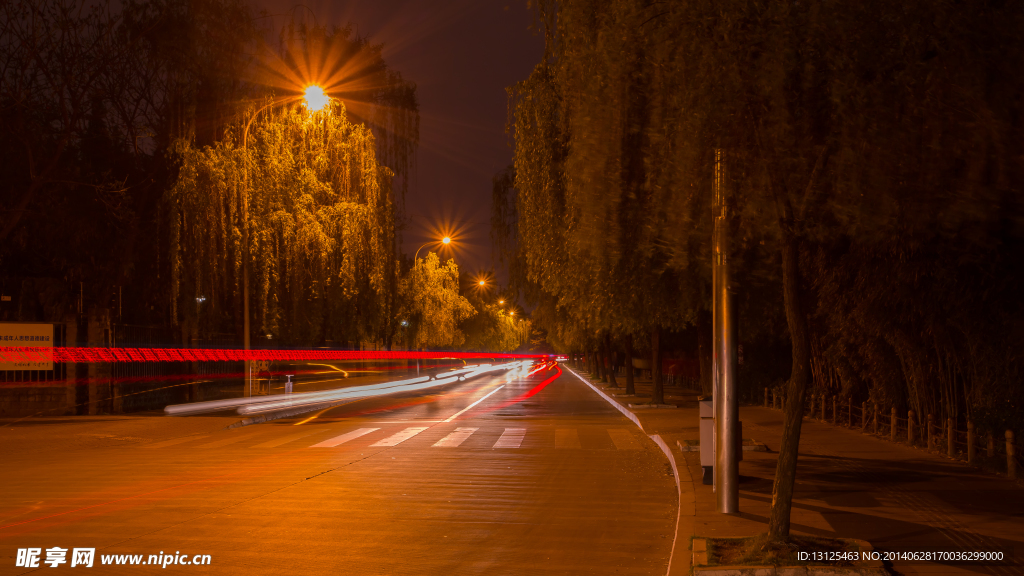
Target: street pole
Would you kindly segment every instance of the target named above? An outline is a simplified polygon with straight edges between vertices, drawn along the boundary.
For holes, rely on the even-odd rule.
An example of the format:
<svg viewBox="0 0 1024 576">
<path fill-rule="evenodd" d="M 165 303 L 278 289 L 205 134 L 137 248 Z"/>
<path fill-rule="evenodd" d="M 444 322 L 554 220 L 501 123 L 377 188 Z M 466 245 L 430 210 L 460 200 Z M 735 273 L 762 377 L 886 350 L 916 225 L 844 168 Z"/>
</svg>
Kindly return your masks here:
<svg viewBox="0 0 1024 576">
<path fill-rule="evenodd" d="M 735 379 L 736 373 L 735 319 L 730 291 L 730 274 L 728 256 L 728 212 L 725 150 L 716 148 L 713 190 L 713 298 L 714 368 L 715 452 L 714 481 L 718 513 L 734 514 L 738 512 L 738 452 L 741 440 L 737 437 L 739 420 L 737 391 Z"/>
</svg>

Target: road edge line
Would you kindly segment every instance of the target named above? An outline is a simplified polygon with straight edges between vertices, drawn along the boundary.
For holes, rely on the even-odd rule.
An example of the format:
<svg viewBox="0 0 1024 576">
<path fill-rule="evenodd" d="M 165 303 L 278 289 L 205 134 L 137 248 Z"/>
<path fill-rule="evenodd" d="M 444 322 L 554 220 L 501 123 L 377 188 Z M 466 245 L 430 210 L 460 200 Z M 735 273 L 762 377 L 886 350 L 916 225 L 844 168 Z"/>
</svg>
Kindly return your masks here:
<svg viewBox="0 0 1024 576">
<path fill-rule="evenodd" d="M 682 499 L 682 494 L 677 462 L 669 446 L 658 434 L 647 434 L 636 415 L 614 400 L 566 365 L 566 369 L 591 389 L 638 426 L 642 432 L 658 445 L 669 461 L 673 471 L 673 476 L 677 490 L 677 514 L 672 545 L 670 551 L 670 556 L 666 572 L 667 576 L 671 574 L 678 539 L 679 527 L 681 519 Z"/>
</svg>

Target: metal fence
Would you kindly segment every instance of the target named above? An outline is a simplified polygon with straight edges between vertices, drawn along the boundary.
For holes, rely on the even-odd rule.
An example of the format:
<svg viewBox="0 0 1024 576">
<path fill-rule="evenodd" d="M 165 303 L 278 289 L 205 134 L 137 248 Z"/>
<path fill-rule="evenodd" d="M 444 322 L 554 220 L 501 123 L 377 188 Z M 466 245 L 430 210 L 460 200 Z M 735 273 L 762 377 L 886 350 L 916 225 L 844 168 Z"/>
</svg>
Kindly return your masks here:
<svg viewBox="0 0 1024 576">
<path fill-rule="evenodd" d="M 943 454 L 950 458 L 981 466 L 992 468 L 1005 473 L 1011 478 L 1017 478 L 1017 472 L 1024 464 L 1018 440 L 1013 431 L 977 430 L 975 424 L 969 421 L 961 423 L 951 418 L 942 421 L 929 414 L 923 419 L 911 409 L 904 416 L 900 415 L 895 407 L 885 408 L 874 402 L 853 403 L 853 398 L 811 394 L 804 411 L 807 417 L 837 426 L 860 430 L 895 442 Z M 782 410 L 786 399 L 765 387 L 764 394 L 764 406 Z"/>
</svg>

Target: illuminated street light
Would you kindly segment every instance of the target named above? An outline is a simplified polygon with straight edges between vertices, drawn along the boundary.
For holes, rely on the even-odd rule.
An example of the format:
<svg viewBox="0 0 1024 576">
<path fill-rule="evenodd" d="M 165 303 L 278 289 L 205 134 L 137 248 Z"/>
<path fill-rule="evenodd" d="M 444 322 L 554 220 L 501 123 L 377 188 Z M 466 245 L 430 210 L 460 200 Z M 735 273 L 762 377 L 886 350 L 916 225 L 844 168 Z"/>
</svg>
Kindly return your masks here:
<svg viewBox="0 0 1024 576">
<path fill-rule="evenodd" d="M 311 85 L 305 89 L 304 101 L 306 108 L 312 112 L 316 112 L 321 110 L 330 103 L 330 97 L 326 95 L 321 87 L 315 85 Z"/>
<path fill-rule="evenodd" d="M 437 241 L 433 241 L 422 244 L 417 250 L 414 256 L 414 264 L 418 258 L 419 251 L 423 248 L 429 245 L 437 243 Z M 439 241 L 442 245 L 449 245 L 452 241 L 451 237 L 446 236 Z"/>
<path fill-rule="evenodd" d="M 486 281 L 482 280 L 481 279 L 478 283 L 479 286 L 483 286 L 486 285 Z"/>
<path fill-rule="evenodd" d="M 243 254 L 242 263 L 243 287 L 243 350 L 250 350 L 249 264 L 250 248 L 249 244 L 248 209 L 249 194 L 248 189 L 248 181 L 249 163 L 247 151 L 247 138 L 248 132 L 253 122 L 261 112 L 276 105 L 295 100 L 290 99 L 283 102 L 272 100 L 254 112 L 247 121 L 243 131 L 242 145 L 243 155 L 243 187 L 239 192 L 241 196 L 243 228 L 242 233 Z M 322 89 L 316 86 L 311 86 L 306 89 L 305 98 L 305 105 L 312 113 L 321 109 L 331 100 L 324 94 Z M 243 396 L 251 396 L 251 361 L 247 359 L 244 362 L 245 386 L 243 392 Z"/>
<path fill-rule="evenodd" d="M 499 304 L 502 305 L 504 304 L 504 300 L 499 300 Z"/>
</svg>

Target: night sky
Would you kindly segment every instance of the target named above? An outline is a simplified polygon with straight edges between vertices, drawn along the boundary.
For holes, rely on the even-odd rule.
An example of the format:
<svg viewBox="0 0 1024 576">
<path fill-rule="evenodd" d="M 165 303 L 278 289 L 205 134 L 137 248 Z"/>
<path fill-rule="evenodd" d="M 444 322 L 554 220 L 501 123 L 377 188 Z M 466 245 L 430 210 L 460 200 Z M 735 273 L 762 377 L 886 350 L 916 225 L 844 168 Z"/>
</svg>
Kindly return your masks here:
<svg viewBox="0 0 1024 576">
<path fill-rule="evenodd" d="M 253 0 L 255 6 L 277 16 L 275 20 L 314 18 L 319 26 L 344 26 L 350 22 L 359 35 L 384 45 L 384 56 L 389 66 L 417 85 L 421 123 L 416 165 L 405 205 L 406 228 L 402 235 L 402 251 L 411 256 L 423 243 L 436 238 L 435 230 L 451 233 L 458 245 L 453 254 L 461 269 L 474 274 L 497 267 L 490 236 L 491 177 L 512 162 L 512 150 L 505 129 L 508 102 L 505 88 L 527 77 L 543 53 L 543 38 L 534 32 L 534 14 L 523 0 L 383 0 L 356 2 L 307 1 L 308 10 L 280 0 Z"/>
</svg>

